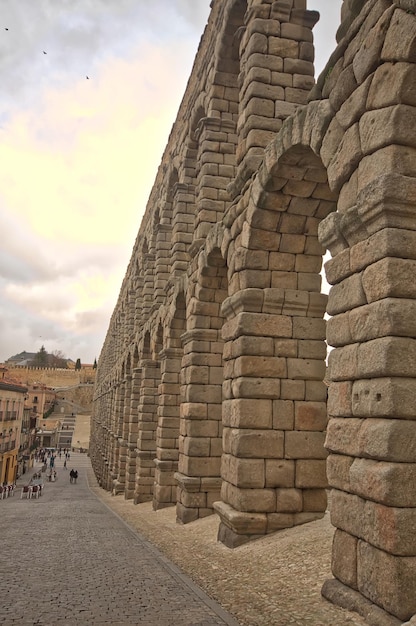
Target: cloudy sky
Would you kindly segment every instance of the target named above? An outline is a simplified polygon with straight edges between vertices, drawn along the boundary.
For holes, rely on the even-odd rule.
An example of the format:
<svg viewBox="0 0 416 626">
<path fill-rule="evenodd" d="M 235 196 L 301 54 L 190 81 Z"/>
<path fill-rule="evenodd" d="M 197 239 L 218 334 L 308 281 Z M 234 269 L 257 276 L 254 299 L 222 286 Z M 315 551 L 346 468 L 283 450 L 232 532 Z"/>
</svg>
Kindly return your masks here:
<svg viewBox="0 0 416 626">
<path fill-rule="evenodd" d="M 188 79 L 198 44 L 209 14 L 209 0 L 0 0 L 0 362 L 24 350 L 35 353 L 43 344 L 48 352 L 60 351 L 72 359 L 91 364 L 99 355 L 136 235 L 166 142 Z M 316 68 L 319 73 L 335 44 L 334 35 L 339 18 L 341 0 L 309 0 L 308 6 L 321 12 L 321 21 L 315 29 L 317 53 Z"/>
</svg>

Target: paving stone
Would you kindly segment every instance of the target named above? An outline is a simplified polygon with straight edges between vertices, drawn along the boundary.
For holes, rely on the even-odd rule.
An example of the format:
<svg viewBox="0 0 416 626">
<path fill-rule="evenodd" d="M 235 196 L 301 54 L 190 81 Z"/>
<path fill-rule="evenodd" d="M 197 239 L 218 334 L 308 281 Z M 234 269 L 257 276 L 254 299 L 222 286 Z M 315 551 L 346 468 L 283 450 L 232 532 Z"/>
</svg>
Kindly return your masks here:
<svg viewBox="0 0 416 626">
<path fill-rule="evenodd" d="M 0 624 L 10 625 L 15 624 L 47 626 L 64 623 L 70 626 L 132 625 L 161 626 L 238 626 L 237 621 L 210 598 L 151 544 L 131 528 L 98 499 L 90 489 L 87 478 L 90 462 L 86 455 L 74 453 L 70 459 L 80 474 L 76 485 L 69 482 L 69 472 L 63 469 L 63 460 L 57 460 L 58 480 L 54 483 L 46 483 L 43 495 L 38 499 L 20 499 L 20 487 L 28 481 L 35 468 L 18 480 L 16 495 L 0 502 L 3 537 L 1 556 L 2 587 L 3 591 L 0 606 Z"/>
</svg>

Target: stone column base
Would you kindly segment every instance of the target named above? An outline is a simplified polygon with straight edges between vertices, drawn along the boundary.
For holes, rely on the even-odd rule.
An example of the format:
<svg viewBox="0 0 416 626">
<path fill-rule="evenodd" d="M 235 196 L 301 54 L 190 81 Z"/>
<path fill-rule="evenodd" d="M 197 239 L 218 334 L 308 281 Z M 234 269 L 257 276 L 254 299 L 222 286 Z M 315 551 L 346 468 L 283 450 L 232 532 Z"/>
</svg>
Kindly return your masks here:
<svg viewBox="0 0 416 626">
<path fill-rule="evenodd" d="M 219 516 L 221 520 L 217 539 L 230 548 L 234 548 L 256 539 L 260 538 L 265 535 L 281 530 L 320 519 L 324 516 L 324 512 L 319 511 L 315 512 L 285 513 L 267 513 L 245 512 L 239 511 L 235 509 L 230 505 L 221 501 L 214 502 L 214 509 Z"/>
<path fill-rule="evenodd" d="M 154 473 L 154 451 L 137 451 L 136 456 L 136 474 L 135 487 L 134 504 L 138 504 L 154 500 L 153 499 Z"/>
<path fill-rule="evenodd" d="M 221 483 L 221 477 L 189 477 L 177 471 L 174 476 L 177 483 L 177 499 L 176 510 L 178 522 L 185 524 L 207 516 L 213 514 L 213 503 L 220 497 Z"/>
<path fill-rule="evenodd" d="M 118 495 L 124 493 L 125 487 L 124 483 L 120 482 L 120 481 L 116 479 L 114 480 L 113 481 L 113 485 L 111 493 L 113 495 Z"/>
<path fill-rule="evenodd" d="M 176 505 L 176 498 L 177 484 L 174 477 L 175 471 L 177 470 L 178 464 L 177 460 L 165 460 L 155 459 L 155 481 L 153 493 L 153 509 L 156 510 Z"/>
<path fill-rule="evenodd" d="M 321 590 L 322 596 L 334 604 L 350 611 L 354 611 L 363 617 L 370 626 L 401 626 L 403 622 L 370 601 L 359 592 L 345 585 L 336 579 L 330 579 L 325 582 Z"/>
<path fill-rule="evenodd" d="M 131 488 L 126 487 L 124 492 L 124 496 L 126 500 L 129 500 L 134 499 L 134 492 L 135 494 L 134 488 L 129 487 Z"/>
<path fill-rule="evenodd" d="M 238 511 L 229 505 L 221 501 L 214 502 L 214 509 L 220 518 L 220 524 L 217 539 L 229 548 L 235 548 L 249 541 L 260 538 L 266 534 L 267 524 L 267 516 L 263 513 L 247 513 Z"/>
<path fill-rule="evenodd" d="M 136 443 L 128 443 L 127 453 L 125 467 L 125 499 L 129 500 L 134 498 L 135 489 L 136 473 Z"/>
</svg>

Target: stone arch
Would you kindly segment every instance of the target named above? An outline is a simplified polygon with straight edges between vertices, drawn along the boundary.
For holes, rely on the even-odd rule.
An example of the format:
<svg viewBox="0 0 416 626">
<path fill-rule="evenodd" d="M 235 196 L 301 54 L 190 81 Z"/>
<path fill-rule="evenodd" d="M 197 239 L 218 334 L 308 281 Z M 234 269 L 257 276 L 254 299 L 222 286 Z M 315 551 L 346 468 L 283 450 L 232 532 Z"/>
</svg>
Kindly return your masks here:
<svg viewBox="0 0 416 626">
<path fill-rule="evenodd" d="M 132 368 L 133 370 L 139 366 L 139 352 L 137 344 L 135 344 L 134 347 L 131 358 L 132 362 Z"/>
<path fill-rule="evenodd" d="M 314 53 L 312 29 L 320 17 L 318 12 L 306 10 L 306 0 L 300 0 L 295 3 L 274 2 L 269 6 L 258 6 L 254 3 L 249 2 L 241 34 L 240 48 L 239 107 L 237 131 L 238 143 L 236 176 L 229 188 L 229 193 L 236 197 L 261 164 L 265 149 L 282 127 L 282 123 L 308 102 L 308 95 L 314 84 Z"/>
<path fill-rule="evenodd" d="M 177 520 L 186 523 L 213 513 L 213 502 L 218 499 L 221 483 L 220 470 L 222 447 L 222 420 L 223 342 L 221 336 L 223 317 L 221 311 L 221 304 L 228 294 L 228 283 L 226 262 L 221 254 L 220 247 L 216 246 L 199 254 L 193 282 L 188 288 L 187 301 L 187 330 L 182 336 L 184 355 L 181 374 L 182 394 L 178 471 L 175 476 L 178 482 Z"/>
<path fill-rule="evenodd" d="M 174 208 L 173 203 L 175 194 L 177 190 L 177 187 L 180 183 L 180 177 L 179 170 L 180 164 L 178 161 L 178 157 L 173 157 L 173 162 L 169 171 L 168 179 L 165 197 L 164 206 L 162 217 L 162 224 L 168 224 L 173 225 Z"/>
<path fill-rule="evenodd" d="M 142 344 L 141 353 L 141 360 L 151 358 L 151 338 L 150 331 L 147 329 L 144 333 Z"/>
</svg>

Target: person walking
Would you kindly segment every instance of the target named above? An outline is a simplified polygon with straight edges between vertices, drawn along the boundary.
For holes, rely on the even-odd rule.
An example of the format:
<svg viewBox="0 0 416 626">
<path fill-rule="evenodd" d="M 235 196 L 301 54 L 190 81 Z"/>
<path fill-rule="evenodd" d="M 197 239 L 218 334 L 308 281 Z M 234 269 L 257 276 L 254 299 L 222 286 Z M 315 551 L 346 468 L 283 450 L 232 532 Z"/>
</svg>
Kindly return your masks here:
<svg viewBox="0 0 416 626">
<path fill-rule="evenodd" d="M 71 469 L 70 474 L 70 483 L 73 483 L 74 481 L 74 469 Z"/>
<path fill-rule="evenodd" d="M 74 482 L 75 484 L 77 481 L 78 476 L 78 472 L 76 469 L 73 474 Z"/>
<path fill-rule="evenodd" d="M 65 458 L 63 468 L 66 469 L 67 469 L 67 463 Z"/>
</svg>

